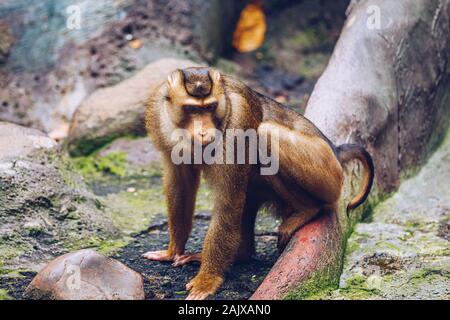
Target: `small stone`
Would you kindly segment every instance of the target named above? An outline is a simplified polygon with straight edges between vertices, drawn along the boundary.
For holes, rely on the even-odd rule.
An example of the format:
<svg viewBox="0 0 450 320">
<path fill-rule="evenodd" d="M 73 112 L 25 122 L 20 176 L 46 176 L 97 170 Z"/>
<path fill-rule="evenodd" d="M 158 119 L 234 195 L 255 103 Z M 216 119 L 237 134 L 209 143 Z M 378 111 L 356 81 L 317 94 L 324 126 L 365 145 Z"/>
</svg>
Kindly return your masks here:
<svg viewBox="0 0 450 320">
<path fill-rule="evenodd" d="M 90 249 L 86 249 L 63 255 L 52 261 L 39 272 L 27 288 L 24 294 L 25 298 L 30 299 L 75 300 L 143 300 L 145 297 L 143 286 L 143 279 L 140 274 L 132 270 L 120 262 L 102 255 Z"/>
<path fill-rule="evenodd" d="M 127 188 L 127 192 L 130 193 L 135 193 L 136 191 L 136 189 L 132 187 L 128 187 L 130 188 Z"/>
</svg>

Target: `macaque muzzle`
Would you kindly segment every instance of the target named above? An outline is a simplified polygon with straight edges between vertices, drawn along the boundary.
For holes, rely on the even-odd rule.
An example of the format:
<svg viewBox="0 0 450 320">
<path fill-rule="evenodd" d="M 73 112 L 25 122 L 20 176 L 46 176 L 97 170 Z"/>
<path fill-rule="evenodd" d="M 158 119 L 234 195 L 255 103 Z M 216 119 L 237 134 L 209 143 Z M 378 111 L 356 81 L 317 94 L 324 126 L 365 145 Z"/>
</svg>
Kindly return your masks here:
<svg viewBox="0 0 450 320">
<path fill-rule="evenodd" d="M 188 128 L 187 128 L 192 137 L 195 142 L 205 146 L 209 144 L 215 140 L 216 129 L 214 124 L 211 119 L 207 116 L 200 116 L 199 119 L 192 121 Z"/>
</svg>

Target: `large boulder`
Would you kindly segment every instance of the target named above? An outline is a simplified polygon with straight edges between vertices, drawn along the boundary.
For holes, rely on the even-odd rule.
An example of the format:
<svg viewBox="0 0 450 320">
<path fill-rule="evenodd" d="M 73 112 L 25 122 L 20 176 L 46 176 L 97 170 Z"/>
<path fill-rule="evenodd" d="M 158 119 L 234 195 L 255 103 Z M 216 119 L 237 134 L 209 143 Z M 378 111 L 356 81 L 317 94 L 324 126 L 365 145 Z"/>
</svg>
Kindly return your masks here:
<svg viewBox="0 0 450 320">
<path fill-rule="evenodd" d="M 93 250 L 87 249 L 63 255 L 52 261 L 42 270 L 36 276 L 25 291 L 25 297 L 29 299 L 75 300 L 143 300 L 145 297 L 143 286 L 143 280 L 142 276 L 118 261 L 104 256 L 98 253 Z"/>
<path fill-rule="evenodd" d="M 44 260 L 72 248 L 82 247 L 87 244 L 100 244 L 101 240 L 109 239 L 116 234 L 116 229 L 104 210 L 103 206 L 87 188 L 78 174 L 72 171 L 69 163 L 65 157 L 58 152 L 55 142 L 39 131 L 0 121 L 0 262 L 5 265 L 19 265 L 34 269 L 38 261 Z"/>
<path fill-rule="evenodd" d="M 144 132 L 144 114 L 146 101 L 148 100 L 151 90 L 163 82 L 172 71 L 196 65 L 192 62 L 187 60 L 169 59 L 163 59 L 150 64 L 134 76 L 112 87 L 97 90 L 82 103 L 75 113 L 71 123 L 68 139 L 68 147 L 71 154 L 75 156 L 87 154 L 117 137 L 126 135 L 141 134 Z"/>
</svg>

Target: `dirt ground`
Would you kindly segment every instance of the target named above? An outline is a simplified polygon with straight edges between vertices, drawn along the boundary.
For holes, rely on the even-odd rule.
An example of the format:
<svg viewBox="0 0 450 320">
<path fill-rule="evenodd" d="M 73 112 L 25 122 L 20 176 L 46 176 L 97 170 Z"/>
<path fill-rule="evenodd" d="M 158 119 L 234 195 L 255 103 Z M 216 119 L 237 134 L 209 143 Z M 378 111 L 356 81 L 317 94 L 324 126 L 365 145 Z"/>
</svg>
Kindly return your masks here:
<svg viewBox="0 0 450 320">
<path fill-rule="evenodd" d="M 166 247 L 168 242 L 167 221 L 163 220 L 157 224 L 150 227 L 150 231 L 135 235 L 130 243 L 112 256 L 144 276 L 144 287 L 147 299 L 184 299 L 187 295 L 185 288 L 186 283 L 195 275 L 199 268 L 199 264 L 195 263 L 174 269 L 170 263 L 164 263 L 149 261 L 140 257 L 143 252 L 151 250 L 159 250 Z M 259 233 L 256 238 L 257 244 L 257 255 L 251 262 L 234 265 L 226 275 L 225 283 L 212 299 L 248 299 L 256 289 L 277 259 L 278 255 L 276 247 L 276 236 L 269 233 Z M 5 289 L 14 299 L 22 299 L 22 293 L 37 273 L 29 271 L 19 272 L 20 276 L 5 278 L 0 282 L 0 289 Z M 210 214 L 198 214 L 195 219 L 195 223 L 192 234 L 187 246 L 187 252 L 197 252 L 201 250 L 202 241 L 205 235 L 210 218 Z"/>
<path fill-rule="evenodd" d="M 149 261 L 139 257 L 144 252 L 150 250 L 159 250 L 166 247 L 168 242 L 167 226 L 165 224 L 157 227 L 148 233 L 143 233 L 135 237 L 133 241 L 114 257 L 142 274 L 145 280 L 145 290 L 147 299 L 184 299 L 187 295 L 185 288 L 186 283 L 196 274 L 200 264 L 194 263 L 177 268 L 173 268 L 170 263 L 164 263 Z M 213 298 L 218 299 L 248 299 L 264 278 L 277 258 L 276 237 L 272 235 L 258 235 L 257 240 L 257 255 L 251 262 L 234 265 L 227 274 L 224 284 Z M 203 214 L 196 217 L 192 236 L 187 245 L 187 252 L 197 252 L 201 250 L 201 246 L 209 221 L 209 215 Z"/>
</svg>

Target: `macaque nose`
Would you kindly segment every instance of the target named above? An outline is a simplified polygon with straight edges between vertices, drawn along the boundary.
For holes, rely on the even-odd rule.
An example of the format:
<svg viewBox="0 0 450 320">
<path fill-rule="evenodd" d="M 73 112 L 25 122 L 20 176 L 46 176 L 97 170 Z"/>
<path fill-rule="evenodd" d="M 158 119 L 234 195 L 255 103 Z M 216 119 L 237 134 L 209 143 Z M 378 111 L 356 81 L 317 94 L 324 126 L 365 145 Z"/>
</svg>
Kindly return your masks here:
<svg viewBox="0 0 450 320">
<path fill-rule="evenodd" d="M 206 145 L 210 143 L 215 140 L 215 137 L 212 135 L 206 130 L 202 130 L 197 133 L 197 139 L 201 144 L 205 146 Z"/>
</svg>

